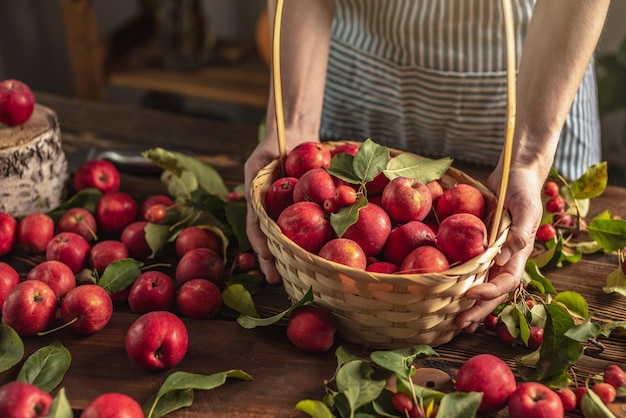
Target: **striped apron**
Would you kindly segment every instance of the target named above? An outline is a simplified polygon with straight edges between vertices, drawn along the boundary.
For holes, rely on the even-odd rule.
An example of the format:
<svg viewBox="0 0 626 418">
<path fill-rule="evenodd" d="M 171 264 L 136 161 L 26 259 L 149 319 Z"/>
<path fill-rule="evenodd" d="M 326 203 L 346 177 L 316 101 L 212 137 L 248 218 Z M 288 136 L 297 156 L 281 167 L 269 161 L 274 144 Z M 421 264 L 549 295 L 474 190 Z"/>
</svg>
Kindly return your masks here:
<svg viewBox="0 0 626 418">
<path fill-rule="evenodd" d="M 493 166 L 497 163 L 504 140 L 506 101 L 506 50 L 504 36 L 504 24 L 499 0 L 337 0 L 333 25 L 320 136 L 327 140 L 350 139 L 360 141 L 370 138 L 380 144 L 435 158 L 449 156 L 455 159 Z M 554 165 L 561 174 L 570 179 L 578 178 L 591 165 L 600 161 L 601 151 L 596 79 L 593 59 L 588 68 L 562 131 Z M 514 0 L 513 8 L 515 23 L 516 49 L 518 60 L 535 0 Z"/>
</svg>

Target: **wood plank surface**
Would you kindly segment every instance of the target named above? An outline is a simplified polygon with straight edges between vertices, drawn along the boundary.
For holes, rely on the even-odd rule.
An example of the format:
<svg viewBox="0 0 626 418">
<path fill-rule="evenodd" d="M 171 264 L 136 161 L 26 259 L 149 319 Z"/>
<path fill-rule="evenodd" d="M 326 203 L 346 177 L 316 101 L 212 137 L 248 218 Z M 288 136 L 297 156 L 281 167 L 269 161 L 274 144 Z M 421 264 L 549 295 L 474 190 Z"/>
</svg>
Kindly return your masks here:
<svg viewBox="0 0 626 418">
<path fill-rule="evenodd" d="M 182 363 L 174 369 L 207 374 L 233 369 L 243 369 L 256 379 L 250 382 L 230 380 L 223 386 L 211 391 L 197 391 L 193 405 L 169 416 L 176 418 L 191 417 L 305 417 L 292 409 L 299 400 L 309 398 L 321 400 L 324 394 L 324 381 L 333 375 L 336 365 L 333 351 L 320 355 L 306 354 L 292 347 L 286 338 L 284 322 L 269 327 L 245 330 L 231 319 L 202 321 L 185 320 L 190 332 L 190 349 Z M 37 101 L 54 109 L 59 115 L 66 154 L 74 166 L 92 149 L 140 150 L 156 146 L 184 150 L 214 165 L 230 186 L 243 182 L 243 163 L 256 144 L 255 128 L 233 126 L 206 120 L 106 104 L 85 102 L 40 94 Z M 137 316 L 123 307 L 117 309 L 110 324 L 100 333 L 87 337 L 77 337 L 66 331 L 40 338 L 28 338 L 26 342 L 28 353 L 57 338 L 72 352 L 73 363 L 62 385 L 77 413 L 94 397 L 103 392 L 114 390 L 124 392 L 143 402 L 156 391 L 169 372 L 148 372 L 134 365 L 126 356 L 123 344 L 126 329 Z M 575 264 L 544 271 L 558 291 L 573 290 L 582 293 L 599 320 L 626 320 L 626 298 L 615 294 L 606 294 L 601 290 L 606 276 L 618 264 L 617 255 L 594 254 Z M 453 378 L 462 362 L 474 355 L 487 352 L 497 354 L 514 368 L 514 359 L 529 352 L 525 347 L 512 347 L 499 341 L 493 333 L 481 327 L 475 334 L 461 334 L 449 343 L 435 348 L 440 356 L 419 362 L 422 367 L 439 369 Z M 607 364 L 616 363 L 625 368 L 626 339 L 614 337 L 602 340 L 604 350 L 589 350 L 574 368 L 579 379 L 601 372 Z M 592 200 L 590 218 L 607 209 L 626 219 L 626 189 L 609 186 L 603 195 Z M 268 285 L 254 298 L 262 315 L 271 315 L 288 307 L 290 303 L 281 285 Z M 157 176 L 123 174 L 121 187 L 139 199 L 164 190 Z M 459 166 L 478 179 L 484 179 L 489 171 L 481 167 Z M 24 275 L 33 260 L 17 258 L 11 260 Z M 367 355 L 370 350 L 360 346 L 348 345 L 356 354 Z M 506 417 L 508 413 L 504 410 L 485 417 Z M 567 416 L 581 417 L 577 411 Z"/>
</svg>

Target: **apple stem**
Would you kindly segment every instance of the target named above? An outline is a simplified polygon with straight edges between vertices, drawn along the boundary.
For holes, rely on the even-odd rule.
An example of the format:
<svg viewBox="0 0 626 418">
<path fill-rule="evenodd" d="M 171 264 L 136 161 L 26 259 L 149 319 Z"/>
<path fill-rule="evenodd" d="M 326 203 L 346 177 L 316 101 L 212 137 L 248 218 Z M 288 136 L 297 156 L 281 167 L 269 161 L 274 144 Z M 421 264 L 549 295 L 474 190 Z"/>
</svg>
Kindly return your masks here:
<svg viewBox="0 0 626 418">
<path fill-rule="evenodd" d="M 140 268 L 140 271 L 144 271 L 155 267 L 170 267 L 173 265 L 170 263 L 154 263 L 156 264 L 147 265 Z"/>
<path fill-rule="evenodd" d="M 78 315 L 71 320 L 59 326 L 46 331 L 40 332 L 36 334 L 39 336 L 44 336 L 62 329 L 78 321 L 80 318 Z"/>
</svg>

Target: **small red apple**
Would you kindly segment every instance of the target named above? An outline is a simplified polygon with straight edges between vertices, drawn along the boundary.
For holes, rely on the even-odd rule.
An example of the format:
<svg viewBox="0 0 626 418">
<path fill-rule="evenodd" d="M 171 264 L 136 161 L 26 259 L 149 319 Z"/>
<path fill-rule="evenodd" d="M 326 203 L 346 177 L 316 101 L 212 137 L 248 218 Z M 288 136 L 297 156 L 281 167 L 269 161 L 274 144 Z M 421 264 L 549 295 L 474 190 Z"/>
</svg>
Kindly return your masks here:
<svg viewBox="0 0 626 418">
<path fill-rule="evenodd" d="M 436 239 L 436 247 L 445 254 L 451 264 L 458 262 L 463 263 L 483 253 L 488 246 L 486 226 L 481 219 L 472 214 L 466 213 L 458 213 L 449 216 L 442 221 L 439 227 Z"/>
<path fill-rule="evenodd" d="M 113 306 L 110 296 L 102 287 L 94 284 L 85 284 L 70 290 L 61 302 L 61 318 L 64 323 L 70 323 L 68 326 L 71 330 L 79 334 L 87 335 L 95 333 L 103 329 L 108 323 L 112 315 Z"/>
<path fill-rule="evenodd" d="M 79 418 L 143 418 L 144 414 L 141 405 L 131 397 L 122 393 L 112 392 L 108 392 L 97 397 L 90 401 L 81 414 Z"/>
<path fill-rule="evenodd" d="M 332 313 L 327 309 L 317 305 L 307 304 L 294 309 L 291 313 L 287 325 L 287 337 L 294 346 L 304 351 L 315 353 L 319 353 L 327 351 L 334 345 L 334 337 L 338 327 L 337 322 Z"/>
<path fill-rule="evenodd" d="M 18 272 L 10 265 L 4 262 L 0 262 L 0 308 L 4 303 L 6 297 L 11 289 L 20 282 L 20 277 Z"/>
<path fill-rule="evenodd" d="M 139 211 L 140 216 L 144 216 L 149 207 L 154 206 L 152 205 L 160 204 L 168 208 L 174 206 L 175 203 L 169 196 L 160 194 L 151 195 L 146 198 L 141 204 Z"/>
<path fill-rule="evenodd" d="M 287 155 L 285 159 L 285 171 L 288 176 L 298 178 L 307 171 L 314 168 L 323 167 L 329 167 L 331 160 L 331 153 L 327 146 L 319 142 L 313 141 L 308 141 L 300 144 L 293 148 Z"/>
<path fill-rule="evenodd" d="M 17 80 L 10 79 L 0 82 L 0 123 L 10 126 L 15 126 L 20 125 L 28 121 L 34 111 L 35 105 L 35 98 L 30 88 L 24 83 Z"/>
<path fill-rule="evenodd" d="M 38 387 L 34 384 L 22 381 L 11 381 L 0 386 L 0 416 L 4 418 L 27 418 L 46 417 L 53 400 L 51 395 Z"/>
<path fill-rule="evenodd" d="M 599 382 L 592 385 L 591 390 L 598 396 L 605 405 L 612 403 L 616 398 L 616 388 L 608 383 L 603 382 Z"/>
<path fill-rule="evenodd" d="M 33 267 L 28 273 L 26 279 L 29 280 L 39 280 L 44 282 L 49 285 L 55 294 L 57 299 L 61 299 L 72 289 L 76 287 L 76 280 L 73 272 L 67 265 L 57 260 L 48 260 L 40 263 Z"/>
<path fill-rule="evenodd" d="M 410 252 L 416 248 L 425 245 L 429 245 L 434 246 L 436 236 L 433 230 L 428 226 L 420 221 L 411 221 L 393 228 L 390 233 L 384 247 L 384 258 L 388 261 L 400 265 Z"/>
<path fill-rule="evenodd" d="M 217 285 L 207 280 L 201 279 L 193 279 L 182 283 L 176 297 L 176 303 L 181 313 L 185 317 L 199 319 L 212 319 L 219 313 L 223 303 L 221 292 Z"/>
<path fill-rule="evenodd" d="M 79 234 L 89 242 L 91 242 L 97 239 L 97 224 L 94 216 L 88 209 L 81 207 L 75 207 L 68 210 L 62 215 L 57 222 L 57 226 L 58 232 L 73 232 Z"/>
<path fill-rule="evenodd" d="M 99 231 L 105 234 L 113 235 L 121 233 L 122 230 L 136 219 L 137 211 L 137 204 L 130 194 L 118 191 L 108 191 L 101 196 L 96 203 L 95 210 L 95 216 Z"/>
<path fill-rule="evenodd" d="M 220 283 L 224 279 L 225 271 L 224 261 L 218 253 L 208 248 L 196 248 L 186 253 L 179 261 L 176 267 L 175 276 L 176 281 L 180 283 L 193 279 L 205 279 L 215 283 Z"/>
<path fill-rule="evenodd" d="M 153 311 L 170 311 L 174 305 L 176 290 L 174 280 L 165 273 L 154 270 L 149 270 L 140 274 L 131 286 L 128 296 L 128 302 L 131 309 L 138 314 L 143 314 Z"/>
<path fill-rule="evenodd" d="M 296 244 L 306 250 L 313 253 L 317 253 L 324 243 L 331 239 L 334 234 L 331 224 L 326 218 L 326 213 L 317 203 L 303 201 L 292 204 L 284 210 L 277 219 L 277 223 L 282 233 Z"/>
<path fill-rule="evenodd" d="M 265 197 L 265 205 L 267 213 L 272 219 L 276 220 L 282 211 L 288 206 L 294 203 L 294 188 L 298 180 L 296 177 L 281 177 L 272 183 Z"/>
<path fill-rule="evenodd" d="M 436 207 L 436 211 L 439 221 L 442 221 L 449 216 L 456 213 L 470 213 L 483 220 L 485 209 L 485 200 L 483 195 L 476 187 L 469 184 L 459 183 L 452 187 L 445 190 L 441 196 L 437 201 Z"/>
<path fill-rule="evenodd" d="M 382 261 L 378 261 L 367 265 L 366 271 L 376 273 L 393 274 L 399 272 L 400 268 L 398 265 L 390 262 Z"/>
<path fill-rule="evenodd" d="M 603 381 L 612 385 L 616 389 L 626 384 L 626 374 L 623 369 L 619 366 L 615 364 L 610 364 L 612 365 L 607 366 L 603 374 Z"/>
<path fill-rule="evenodd" d="M 83 163 L 79 166 L 74 175 L 73 184 L 75 191 L 79 191 L 88 188 L 94 188 L 104 193 L 111 191 L 118 191 L 120 186 L 120 175 L 118 170 L 114 164 L 106 160 L 91 160 Z"/>
<path fill-rule="evenodd" d="M 403 223 L 415 220 L 422 221 L 428 214 L 432 207 L 432 197 L 428 188 L 422 183 L 409 177 L 397 177 L 390 181 L 382 192 L 382 197 L 381 204 L 392 220 L 397 223 Z"/>
<path fill-rule="evenodd" d="M 208 248 L 219 254 L 222 254 L 222 239 L 214 232 L 209 229 L 196 226 L 188 226 L 181 231 L 176 238 L 175 243 L 175 248 L 178 258 L 182 258 L 186 253 L 193 249 L 200 248 Z"/>
<path fill-rule="evenodd" d="M 541 242 L 545 243 L 553 239 L 556 235 L 556 230 L 554 226 L 550 223 L 546 223 L 539 226 L 536 233 L 536 239 Z"/>
<path fill-rule="evenodd" d="M 417 274 L 438 273 L 448 270 L 450 267 L 449 263 L 445 255 L 438 249 L 432 246 L 425 245 L 416 248 L 407 255 L 400 266 L 400 273 L 405 274 Z"/>
<path fill-rule="evenodd" d="M 442 185 L 440 181 L 438 180 L 433 180 L 427 183 L 426 184 L 426 185 L 429 190 L 430 191 L 433 204 L 435 206 L 438 200 L 443 194 L 444 190 Z"/>
<path fill-rule="evenodd" d="M 179 317 L 168 311 L 154 311 L 142 315 L 132 323 L 127 332 L 125 339 L 125 348 L 128 355 L 135 363 L 149 370 L 162 370 L 170 368 L 181 362 L 187 352 L 188 346 L 188 332 L 185 324 Z"/>
<path fill-rule="evenodd" d="M 60 232 L 51 239 L 46 248 L 46 260 L 57 260 L 67 265 L 75 275 L 79 272 L 86 266 L 91 248 L 90 244 L 81 236 L 75 233 L 69 232 Z"/>
<path fill-rule="evenodd" d="M 17 240 L 17 221 L 13 216 L 9 214 L 4 212 L 0 212 L 0 256 L 6 255 L 12 251 L 15 247 Z"/>
<path fill-rule="evenodd" d="M 358 213 L 358 220 L 347 229 L 342 237 L 356 241 L 361 247 L 367 256 L 375 256 L 381 252 L 386 242 L 391 231 L 391 221 L 388 214 L 379 206 L 370 202 L 368 205 L 360 209 Z"/>
<path fill-rule="evenodd" d="M 564 409 L 560 398 L 553 390 L 542 384 L 537 382 L 524 382 L 517 387 L 514 392 L 510 394 L 508 401 L 509 411 L 509 417 L 514 418 L 526 418 L 530 417 L 537 418 L 562 418 L 564 415 Z"/>
<path fill-rule="evenodd" d="M 20 220 L 17 226 L 17 243 L 20 248 L 29 253 L 41 253 L 45 252 L 46 246 L 55 233 L 55 224 L 52 218 L 45 213 L 38 212 L 26 215 Z"/>
<path fill-rule="evenodd" d="M 136 260 L 145 261 L 152 255 L 152 250 L 147 242 L 145 228 L 148 223 L 147 221 L 137 221 L 129 224 L 122 231 L 120 240 L 127 249 L 130 256 Z"/>
<path fill-rule="evenodd" d="M 490 354 L 479 354 L 468 359 L 462 364 L 457 373 L 456 386 L 456 390 L 460 392 L 483 392 L 483 397 L 478 410 L 482 412 L 493 412 L 501 409 L 507 404 L 509 397 L 516 389 L 516 382 L 514 374 L 506 363 L 497 356 Z"/>
<path fill-rule="evenodd" d="M 105 241 L 100 241 L 94 244 L 89 253 L 89 258 L 92 268 L 100 275 L 102 275 L 107 266 L 113 262 L 127 258 L 129 258 L 129 253 L 127 248 L 121 241 L 113 240 L 103 240 Z"/>
<path fill-rule="evenodd" d="M 338 154 L 343 154 L 343 153 L 355 156 L 360 148 L 360 143 L 349 142 L 340 145 L 331 150 L 331 156 L 334 156 Z"/>
<path fill-rule="evenodd" d="M 320 205 L 322 205 L 326 199 L 334 198 L 337 187 L 337 179 L 330 175 L 326 169 L 320 167 L 311 169 L 301 175 L 296 184 L 295 188 L 299 189 L 300 197 L 300 201 L 305 200 L 314 202 Z"/>
<path fill-rule="evenodd" d="M 56 314 L 57 300 L 53 290 L 46 283 L 36 280 L 26 280 L 14 286 L 8 294 L 2 307 L 2 319 L 3 323 L 13 328 L 21 337 L 35 335 L 40 332 L 44 331 L 52 325 Z"/>
<path fill-rule="evenodd" d="M 365 270 L 367 263 L 367 257 L 358 243 L 350 239 L 344 238 L 336 238 L 330 240 L 323 245 L 318 254 L 322 258 L 341 264 L 358 269 Z"/>
<path fill-rule="evenodd" d="M 555 388 L 555 392 L 561 400 L 563 407 L 564 411 L 570 411 L 575 409 L 577 401 L 575 392 L 571 388 L 567 387 Z"/>
</svg>

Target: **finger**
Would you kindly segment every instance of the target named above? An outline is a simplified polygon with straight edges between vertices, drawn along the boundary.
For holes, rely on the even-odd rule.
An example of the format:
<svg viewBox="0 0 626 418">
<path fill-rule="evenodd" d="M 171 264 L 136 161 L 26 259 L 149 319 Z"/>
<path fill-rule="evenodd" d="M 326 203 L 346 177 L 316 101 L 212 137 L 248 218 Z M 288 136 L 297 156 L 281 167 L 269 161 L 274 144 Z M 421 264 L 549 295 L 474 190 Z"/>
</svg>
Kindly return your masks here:
<svg viewBox="0 0 626 418">
<path fill-rule="evenodd" d="M 459 314 L 456 319 L 456 323 L 459 328 L 464 330 L 469 333 L 474 332 L 480 324 L 497 306 L 506 301 L 508 294 L 506 294 L 494 299 L 486 300 L 480 300 L 471 308 Z"/>
</svg>

